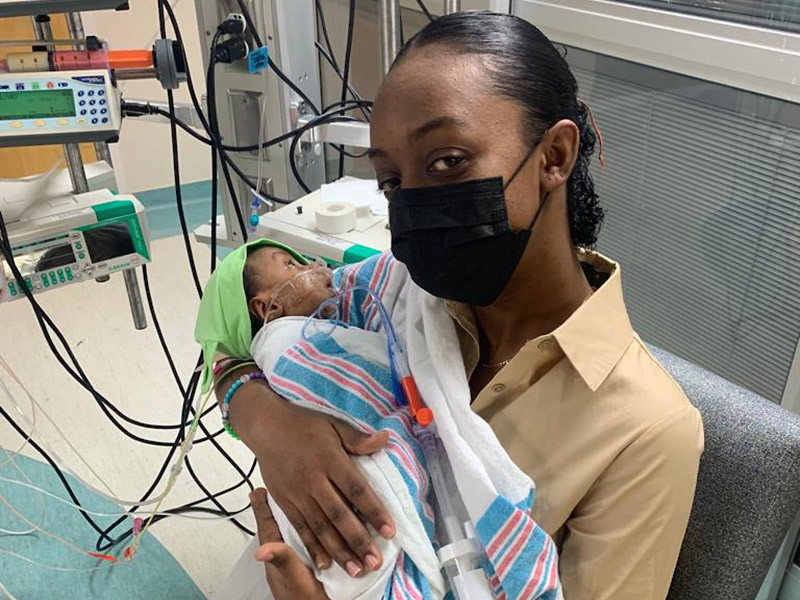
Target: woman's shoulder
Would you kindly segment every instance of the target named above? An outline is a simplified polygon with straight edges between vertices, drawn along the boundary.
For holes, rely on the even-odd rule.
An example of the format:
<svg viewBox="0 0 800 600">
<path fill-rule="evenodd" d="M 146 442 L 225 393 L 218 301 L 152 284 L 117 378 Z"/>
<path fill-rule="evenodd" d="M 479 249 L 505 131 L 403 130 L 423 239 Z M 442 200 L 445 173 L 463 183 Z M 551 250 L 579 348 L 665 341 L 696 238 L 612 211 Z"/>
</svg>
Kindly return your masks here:
<svg viewBox="0 0 800 600">
<path fill-rule="evenodd" d="M 700 417 L 698 412 L 680 386 L 653 354 L 648 346 L 635 334 L 633 340 L 621 359 L 609 381 L 615 390 L 615 400 L 620 403 L 628 417 L 634 420 L 640 430 L 645 431 L 658 428 L 685 429 L 689 432 L 696 432 Z"/>
</svg>

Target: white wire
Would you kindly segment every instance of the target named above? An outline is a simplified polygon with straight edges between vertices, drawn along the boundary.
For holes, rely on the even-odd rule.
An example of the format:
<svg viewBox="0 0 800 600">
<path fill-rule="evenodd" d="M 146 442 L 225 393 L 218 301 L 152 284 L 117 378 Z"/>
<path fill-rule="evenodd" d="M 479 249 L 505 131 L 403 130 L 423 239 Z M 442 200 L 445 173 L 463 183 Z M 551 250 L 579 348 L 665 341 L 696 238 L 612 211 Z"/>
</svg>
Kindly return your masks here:
<svg viewBox="0 0 800 600">
<path fill-rule="evenodd" d="M 118 561 L 114 563 L 109 563 L 93 567 L 80 568 L 62 567 L 49 565 L 45 564 L 4 548 L 0 548 L 0 553 L 20 559 L 34 565 L 50 570 L 65 572 L 80 572 L 93 571 L 115 567 L 119 567 L 125 564 L 123 561 Z"/>
<path fill-rule="evenodd" d="M 112 513 L 97 511 L 93 511 L 78 505 L 69 500 L 58 495 L 38 487 L 32 483 L 28 483 L 0 476 L 0 483 L 5 483 L 20 486 L 34 490 L 57 501 L 80 510 L 91 515 L 101 517 L 127 517 L 129 516 L 148 517 L 152 514 L 159 516 L 166 516 L 203 521 L 209 521 L 228 520 L 236 518 L 235 516 L 203 516 L 178 513 L 164 512 L 143 512 L 139 513 L 121 512 Z"/>
<path fill-rule="evenodd" d="M 12 453 L 2 446 L 2 449 L 7 457 L 0 466 L 1 472 L 10 462 L 18 472 L 30 482 L 30 480 L 18 465 L 15 459 L 28 445 L 36 429 L 36 405 L 33 398 L 21 384 L 14 373 L 9 371 L 10 375 L 21 387 L 28 397 L 31 403 L 32 423 L 30 431 L 19 448 Z M 35 526 L 23 531 L 18 531 L 0 528 L 0 533 L 12 536 L 23 536 L 33 534 L 36 530 Z M 0 386 L 8 398 L 11 399 L 18 412 L 24 416 L 24 413 L 14 400 L 10 390 L 0 378 Z M 38 495 L 41 511 L 41 517 L 39 521 L 39 526 L 43 525 L 46 513 L 43 495 Z M 1 357 L 0 362 L 7 366 Z"/>
<path fill-rule="evenodd" d="M 8 369 L 6 369 L 14 380 L 17 382 L 26 394 L 31 404 L 32 423 L 30 431 L 19 448 L 11 454 L 4 448 L 8 456 L 5 462 L 0 465 L 0 471 L 27 447 L 36 429 L 36 423 L 37 417 L 35 400 L 20 383 L 14 374 Z M 2 379 L 0 379 L 0 385 L 6 395 L 13 403 L 17 411 L 25 417 L 25 414 L 13 399 L 13 396 L 10 391 L 6 386 Z M 0 364 L 7 368 L 5 361 L 0 356 Z"/>
<path fill-rule="evenodd" d="M 83 457 L 70 441 L 46 410 L 34 397 L 25 386 L 10 366 L 0 356 L 0 365 L 15 381 L 25 393 L 32 405 L 32 410 L 37 406 L 47 420 L 82 463 L 97 479 L 107 489 L 109 493 L 113 493 L 111 488 Z M 12 396 L 6 391 L 17 411 L 26 421 L 31 426 L 31 437 L 37 429 L 35 417 L 36 415 L 35 410 L 33 410 L 34 419 L 32 423 L 14 400 Z M 44 440 L 42 442 L 54 457 L 54 461 L 64 470 L 75 477 L 81 479 L 66 467 L 63 466 L 63 463 L 50 445 Z"/>
<path fill-rule="evenodd" d="M 146 501 L 121 499 L 113 495 L 111 488 L 88 463 L 50 416 L 44 407 L 29 394 L 23 384 L 18 380 L 4 360 L 0 356 L 0 365 L 14 377 L 64 441 L 88 470 L 106 487 L 110 493 L 105 493 L 84 480 L 65 464 L 58 454 L 44 438 L 39 441 L 48 450 L 53 460 L 61 470 L 78 480 L 87 488 L 110 501 L 126 506 L 147 506 L 155 504 L 163 500 L 169 492 L 168 487 L 159 495 Z M 9 397 L 11 401 L 27 423 L 34 430 L 34 426 L 15 401 L 13 397 Z M 181 469 L 176 464 L 173 469 Z"/>
<path fill-rule="evenodd" d="M 18 600 L 6 587 L 2 582 L 1 580 L 0 583 L 0 591 L 1 591 L 5 594 L 6 600 Z"/>
<path fill-rule="evenodd" d="M 33 533 L 44 524 L 46 513 L 43 490 L 39 490 L 40 494 L 38 496 L 40 502 L 41 514 L 38 525 L 32 527 L 26 531 L 14 531 L 0 528 L 0 533 L 7 535 L 18 536 L 29 535 Z M 9 457 L 4 465 L 10 461 L 15 468 L 31 485 L 33 483 L 24 471 L 19 466 L 16 462 L 15 456 L 11 456 L 9 452 L 4 448 L 2 448 L 5 453 Z M 28 485 L 21 482 L 22 485 Z"/>
<path fill-rule="evenodd" d="M 263 203 L 270 207 L 270 209 L 274 208 L 274 204 L 270 201 L 264 198 L 261 194 L 261 187 L 263 179 L 264 148 L 263 148 L 265 132 L 267 105 L 267 94 L 268 90 L 266 84 L 268 80 L 264 76 L 265 87 L 261 104 L 261 110 L 259 122 L 258 150 L 257 169 L 257 180 L 254 192 L 255 196 Z"/>
<path fill-rule="evenodd" d="M 23 514 L 13 507 L 9 501 L 0 493 L 0 501 L 4 504 L 21 520 L 27 523 L 40 533 L 45 536 L 55 540 L 67 547 L 75 551 L 84 555 L 90 554 L 90 551 L 85 550 L 65 539 L 35 524 Z"/>
</svg>

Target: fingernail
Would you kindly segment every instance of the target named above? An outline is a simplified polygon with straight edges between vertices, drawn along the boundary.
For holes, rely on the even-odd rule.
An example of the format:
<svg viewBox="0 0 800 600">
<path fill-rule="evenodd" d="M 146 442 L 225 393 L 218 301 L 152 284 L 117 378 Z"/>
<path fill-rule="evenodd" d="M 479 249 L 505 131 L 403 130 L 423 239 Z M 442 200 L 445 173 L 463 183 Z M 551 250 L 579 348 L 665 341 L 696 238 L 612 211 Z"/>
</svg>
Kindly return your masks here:
<svg viewBox="0 0 800 600">
<path fill-rule="evenodd" d="M 378 567 L 380 563 L 378 559 L 372 554 L 367 554 L 365 558 L 365 562 L 367 566 L 370 570 L 375 571 Z"/>
<path fill-rule="evenodd" d="M 362 573 L 362 568 L 354 561 L 348 561 L 345 566 L 347 573 L 352 577 L 357 577 Z"/>
<path fill-rule="evenodd" d="M 384 524 L 380 529 L 380 533 L 385 539 L 389 539 L 393 538 L 395 534 L 395 530 L 392 526 L 388 524 Z"/>
<path fill-rule="evenodd" d="M 316 565 L 318 570 L 322 570 L 326 569 L 329 565 L 327 558 L 321 556 L 316 558 Z"/>
</svg>

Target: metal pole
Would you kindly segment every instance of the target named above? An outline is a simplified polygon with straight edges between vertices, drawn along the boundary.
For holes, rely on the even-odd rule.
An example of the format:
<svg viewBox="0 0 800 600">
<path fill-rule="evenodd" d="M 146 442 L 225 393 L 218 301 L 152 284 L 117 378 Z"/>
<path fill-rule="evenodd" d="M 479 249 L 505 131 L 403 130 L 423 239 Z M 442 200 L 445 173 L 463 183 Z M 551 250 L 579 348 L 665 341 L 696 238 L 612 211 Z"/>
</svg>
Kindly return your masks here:
<svg viewBox="0 0 800 600">
<path fill-rule="evenodd" d="M 53 39 L 52 35 L 52 31 L 50 23 L 50 17 L 47 15 L 39 15 L 32 17 L 33 26 L 36 39 L 39 40 L 45 41 Z"/>
<path fill-rule="evenodd" d="M 132 313 L 135 329 L 142 330 L 147 327 L 147 322 L 141 295 L 138 283 L 138 279 L 135 268 L 123 271 L 123 274 L 130 306 Z"/>
<path fill-rule="evenodd" d="M 445 0 L 444 13 L 449 14 L 460 12 L 462 7 L 461 6 L 462 4 L 461 0 Z"/>
<path fill-rule="evenodd" d="M 393 61 L 399 50 L 399 0 L 379 0 L 380 47 L 382 73 L 386 76 L 391 66 Z"/>
<path fill-rule="evenodd" d="M 63 149 L 73 188 L 73 194 L 80 194 L 88 192 L 89 188 L 80 151 L 80 146 L 76 143 L 63 144 Z"/>
</svg>

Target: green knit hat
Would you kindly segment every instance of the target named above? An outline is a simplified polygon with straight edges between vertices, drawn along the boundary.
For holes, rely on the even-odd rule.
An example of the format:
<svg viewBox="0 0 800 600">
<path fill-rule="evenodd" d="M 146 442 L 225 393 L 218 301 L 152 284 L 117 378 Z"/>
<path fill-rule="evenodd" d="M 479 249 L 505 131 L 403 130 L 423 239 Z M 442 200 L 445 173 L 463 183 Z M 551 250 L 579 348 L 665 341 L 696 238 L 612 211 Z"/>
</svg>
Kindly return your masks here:
<svg viewBox="0 0 800 600">
<path fill-rule="evenodd" d="M 308 260 L 295 250 L 283 244 L 267 239 L 260 239 L 243 245 L 223 259 L 207 282 L 200 305 L 195 326 L 195 339 L 202 346 L 204 363 L 202 381 L 202 392 L 206 393 L 210 389 L 213 379 L 213 366 L 217 353 L 234 358 L 249 358 L 252 335 L 250 315 L 245 293 L 243 278 L 243 271 L 248 254 L 252 249 L 263 246 L 281 248 L 302 264 L 308 264 Z"/>
</svg>

